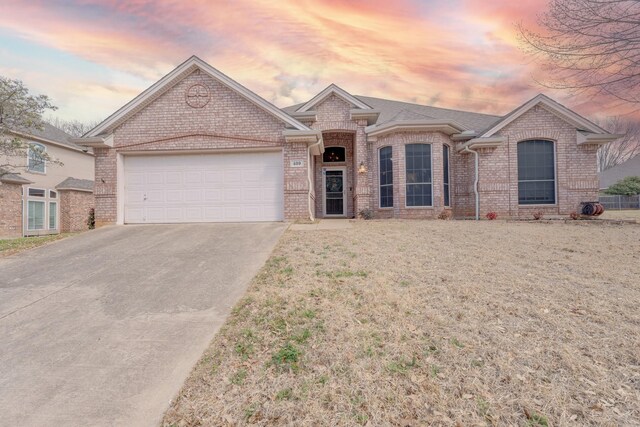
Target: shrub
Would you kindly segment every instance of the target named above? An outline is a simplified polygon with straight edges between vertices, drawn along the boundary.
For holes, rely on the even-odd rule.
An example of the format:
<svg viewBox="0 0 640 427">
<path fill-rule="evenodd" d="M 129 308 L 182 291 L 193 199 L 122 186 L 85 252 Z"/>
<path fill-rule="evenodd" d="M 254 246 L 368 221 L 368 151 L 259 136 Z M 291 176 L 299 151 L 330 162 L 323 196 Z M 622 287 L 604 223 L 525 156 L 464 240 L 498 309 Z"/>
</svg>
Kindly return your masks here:
<svg viewBox="0 0 640 427">
<path fill-rule="evenodd" d="M 89 229 L 95 229 L 95 209 L 93 208 L 92 207 L 89 211 L 88 215 L 87 224 Z"/>
<path fill-rule="evenodd" d="M 617 182 L 604 191 L 606 194 L 615 195 L 622 195 L 631 196 L 635 195 L 640 194 L 640 176 L 629 176 Z"/>
<path fill-rule="evenodd" d="M 486 214 L 486 218 L 489 220 L 495 220 L 497 217 L 497 213 L 493 211 L 491 211 Z"/>
<path fill-rule="evenodd" d="M 569 215 L 570 219 L 574 220 L 578 220 L 580 216 L 577 211 L 572 211 Z"/>
<path fill-rule="evenodd" d="M 364 219 L 365 220 L 369 220 L 373 219 L 373 211 L 370 209 L 367 208 L 360 210 L 358 214 L 360 218 Z"/>
<path fill-rule="evenodd" d="M 447 220 L 451 219 L 451 211 L 447 210 L 443 210 L 438 216 L 437 218 L 443 220 Z"/>
<path fill-rule="evenodd" d="M 544 218 L 544 212 L 540 210 L 533 212 L 533 216 L 534 220 L 540 220 Z"/>
</svg>

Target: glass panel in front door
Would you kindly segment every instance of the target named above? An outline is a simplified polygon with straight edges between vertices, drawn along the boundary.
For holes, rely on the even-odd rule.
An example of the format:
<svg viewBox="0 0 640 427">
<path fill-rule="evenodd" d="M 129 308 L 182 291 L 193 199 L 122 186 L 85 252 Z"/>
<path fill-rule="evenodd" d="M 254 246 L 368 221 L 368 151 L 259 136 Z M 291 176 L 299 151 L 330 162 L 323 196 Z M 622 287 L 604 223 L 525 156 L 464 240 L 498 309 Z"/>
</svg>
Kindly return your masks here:
<svg viewBox="0 0 640 427">
<path fill-rule="evenodd" d="M 326 171 L 325 180 L 326 213 L 328 215 L 344 215 L 344 205 L 343 170 L 330 170 Z"/>
</svg>

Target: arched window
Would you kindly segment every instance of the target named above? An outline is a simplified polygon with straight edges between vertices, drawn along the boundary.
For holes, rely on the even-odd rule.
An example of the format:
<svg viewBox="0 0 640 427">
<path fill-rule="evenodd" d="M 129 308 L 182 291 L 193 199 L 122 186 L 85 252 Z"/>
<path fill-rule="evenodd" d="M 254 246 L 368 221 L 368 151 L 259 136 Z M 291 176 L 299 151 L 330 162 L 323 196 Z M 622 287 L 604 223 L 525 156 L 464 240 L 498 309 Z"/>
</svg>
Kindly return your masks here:
<svg viewBox="0 0 640 427">
<path fill-rule="evenodd" d="M 431 144 L 406 144 L 405 149 L 406 173 L 406 207 L 432 206 L 432 177 L 431 148 Z"/>
<path fill-rule="evenodd" d="M 335 146 L 326 147 L 323 155 L 323 163 L 345 162 L 346 158 L 346 152 L 345 147 Z"/>
<path fill-rule="evenodd" d="M 520 142 L 517 147 L 518 161 L 518 196 L 519 204 L 523 205 L 540 204 L 556 204 L 555 159 L 554 142 L 545 140 L 530 140 Z"/>
<path fill-rule="evenodd" d="M 384 147 L 379 150 L 379 175 L 380 197 L 380 207 L 383 208 L 393 207 L 393 178 L 392 155 L 392 147 Z"/>
<path fill-rule="evenodd" d="M 44 145 L 36 143 L 30 143 L 28 151 L 28 171 L 30 172 L 45 173 L 45 169 L 46 159 L 45 155 L 46 151 L 46 147 Z"/>
</svg>

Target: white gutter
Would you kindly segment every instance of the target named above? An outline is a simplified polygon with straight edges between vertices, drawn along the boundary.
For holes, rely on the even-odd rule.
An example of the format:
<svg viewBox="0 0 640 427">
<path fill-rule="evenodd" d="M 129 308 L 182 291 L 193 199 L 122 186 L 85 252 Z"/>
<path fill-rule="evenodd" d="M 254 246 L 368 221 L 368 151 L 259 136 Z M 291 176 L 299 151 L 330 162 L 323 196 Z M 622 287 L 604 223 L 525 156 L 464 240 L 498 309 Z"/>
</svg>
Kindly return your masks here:
<svg viewBox="0 0 640 427">
<path fill-rule="evenodd" d="M 311 169 L 311 149 L 320 146 L 323 142 L 322 134 L 320 134 L 319 140 L 315 143 L 308 146 L 308 153 L 307 160 L 308 164 L 307 167 L 308 171 L 307 176 L 309 190 L 308 191 L 308 207 L 309 217 L 311 221 L 315 221 L 315 217 L 311 201 L 312 199 L 311 194 L 312 196 L 312 181 L 311 174 L 313 173 Z"/>
<path fill-rule="evenodd" d="M 475 178 L 474 183 L 475 205 L 475 220 L 479 220 L 479 195 L 478 191 L 479 173 L 479 155 L 477 151 L 472 150 L 467 146 L 462 150 L 466 152 L 474 153 L 475 157 Z"/>
</svg>

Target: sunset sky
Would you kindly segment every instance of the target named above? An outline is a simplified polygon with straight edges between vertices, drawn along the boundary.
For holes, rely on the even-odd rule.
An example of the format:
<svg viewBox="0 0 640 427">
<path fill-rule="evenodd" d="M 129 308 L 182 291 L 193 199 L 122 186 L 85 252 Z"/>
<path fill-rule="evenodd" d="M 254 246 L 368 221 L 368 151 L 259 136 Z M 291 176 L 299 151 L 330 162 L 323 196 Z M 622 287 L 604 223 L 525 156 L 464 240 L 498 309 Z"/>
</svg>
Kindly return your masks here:
<svg viewBox="0 0 640 427">
<path fill-rule="evenodd" d="M 536 15 L 546 8 L 546 0 L 355 0 L 264 0 L 206 1 L 160 0 L 98 1 L 90 0 L 0 1 L 0 75 L 23 80 L 32 92 L 49 94 L 60 109 L 53 114 L 61 118 L 91 121 L 103 119 L 194 53 L 224 73 L 280 107 L 305 101 L 333 82 L 351 93 L 482 112 L 504 114 L 541 91 L 589 117 L 614 114 L 624 110 L 615 100 L 579 98 L 541 88 L 535 81 L 544 77 L 535 62 L 519 50 L 515 26 L 519 21 L 533 27 Z"/>
</svg>

